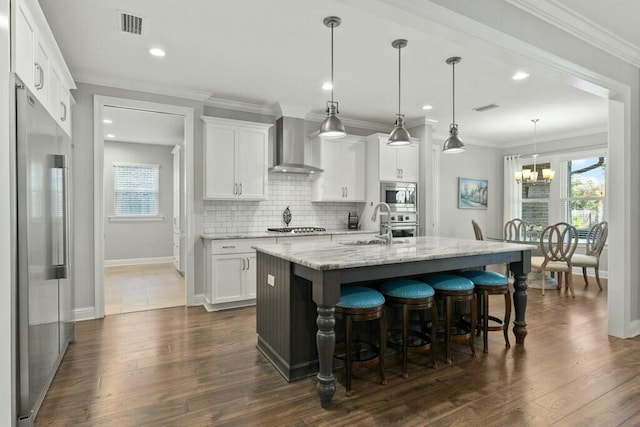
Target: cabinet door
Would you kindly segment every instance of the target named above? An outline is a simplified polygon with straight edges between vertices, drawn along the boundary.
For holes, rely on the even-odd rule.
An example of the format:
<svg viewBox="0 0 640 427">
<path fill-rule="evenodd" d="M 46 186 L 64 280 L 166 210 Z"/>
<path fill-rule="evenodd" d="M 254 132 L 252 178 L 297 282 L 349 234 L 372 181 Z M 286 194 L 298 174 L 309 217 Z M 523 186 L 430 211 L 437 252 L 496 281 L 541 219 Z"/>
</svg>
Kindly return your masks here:
<svg viewBox="0 0 640 427">
<path fill-rule="evenodd" d="M 205 198 L 210 199 L 225 199 L 236 198 L 235 162 L 235 147 L 238 136 L 237 128 L 228 126 L 205 124 Z"/>
<path fill-rule="evenodd" d="M 34 84 L 35 71 L 34 70 L 34 47 L 35 31 L 30 21 L 28 13 L 22 4 L 16 2 L 18 5 L 15 14 L 15 66 L 14 70 L 23 82 L 32 92 L 35 91 Z"/>
<path fill-rule="evenodd" d="M 418 166 L 419 164 L 419 150 L 417 144 L 413 144 L 405 147 L 397 147 L 398 167 L 400 170 L 400 181 L 417 182 L 419 178 Z"/>
<path fill-rule="evenodd" d="M 238 197 L 245 199 L 258 200 L 266 198 L 267 172 L 267 163 L 268 135 L 267 131 L 240 128 L 238 132 L 238 138 L 236 156 L 236 177 L 238 185 Z"/>
<path fill-rule="evenodd" d="M 346 195 L 345 199 L 349 201 L 365 201 L 365 173 L 366 175 L 365 165 L 366 145 L 362 142 L 345 142 L 342 145 L 342 173 L 344 186 L 346 187 Z"/>
<path fill-rule="evenodd" d="M 257 267 L 257 257 L 254 250 L 254 253 L 250 254 L 245 254 L 247 262 L 244 272 L 244 283 L 245 289 L 244 289 L 246 298 L 249 299 L 256 298 L 256 289 L 257 279 L 256 281 L 257 270 L 256 265 Z"/>
<path fill-rule="evenodd" d="M 397 152 L 398 148 L 387 145 L 385 140 L 381 140 L 379 143 L 379 180 L 384 181 L 397 181 L 400 177 L 397 159 Z"/>
<path fill-rule="evenodd" d="M 342 142 L 339 138 L 338 140 L 322 140 L 322 149 L 323 185 L 323 200 L 327 200 L 344 201 L 346 194 L 346 186 L 343 180 Z"/>
<path fill-rule="evenodd" d="M 41 40 L 36 37 L 34 47 L 34 79 L 35 95 L 40 101 L 44 105 L 53 113 L 55 119 L 58 120 L 57 113 L 56 115 L 57 109 L 50 109 L 50 102 L 49 98 L 50 86 L 50 62 L 45 47 L 41 44 Z"/>
<path fill-rule="evenodd" d="M 70 98 L 69 89 L 61 81 L 58 87 L 58 92 L 57 107 L 56 111 L 58 112 L 58 116 L 59 122 L 63 130 L 71 137 L 71 113 Z"/>
<path fill-rule="evenodd" d="M 211 289 L 210 302 L 213 304 L 237 301 L 245 299 L 243 287 L 244 273 L 243 269 L 246 264 L 245 258 L 245 254 L 230 254 L 226 255 L 213 255 L 211 261 Z"/>
</svg>

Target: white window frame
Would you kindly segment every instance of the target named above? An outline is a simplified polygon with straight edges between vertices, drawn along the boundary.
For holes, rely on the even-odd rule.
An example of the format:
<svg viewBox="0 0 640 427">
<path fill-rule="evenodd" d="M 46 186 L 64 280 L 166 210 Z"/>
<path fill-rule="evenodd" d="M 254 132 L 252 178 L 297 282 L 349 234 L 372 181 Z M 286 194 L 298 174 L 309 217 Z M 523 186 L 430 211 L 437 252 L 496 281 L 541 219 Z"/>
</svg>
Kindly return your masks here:
<svg viewBox="0 0 640 427">
<path fill-rule="evenodd" d="M 113 193 L 114 201 L 113 205 L 114 213 L 109 216 L 109 221 L 112 222 L 146 221 L 160 221 L 164 220 L 164 216 L 160 214 L 160 169 L 161 165 L 157 164 L 145 163 L 123 162 L 113 162 L 114 173 L 113 188 Z M 116 213 L 117 195 L 115 169 L 120 166 L 140 167 L 154 169 L 158 175 L 156 188 L 157 208 L 158 210 L 156 214 L 146 214 L 126 215 L 118 214 Z"/>
</svg>

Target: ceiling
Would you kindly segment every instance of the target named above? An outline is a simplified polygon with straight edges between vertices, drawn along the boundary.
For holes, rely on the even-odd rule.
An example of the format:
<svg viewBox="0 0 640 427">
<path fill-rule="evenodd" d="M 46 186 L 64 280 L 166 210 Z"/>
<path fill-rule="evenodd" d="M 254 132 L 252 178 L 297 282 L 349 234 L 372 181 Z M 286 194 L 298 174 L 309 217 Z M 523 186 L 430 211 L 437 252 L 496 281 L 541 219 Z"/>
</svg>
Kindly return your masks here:
<svg viewBox="0 0 640 427">
<path fill-rule="evenodd" d="M 103 123 L 104 140 L 108 141 L 111 140 L 123 142 L 165 145 L 182 145 L 184 138 L 184 117 L 176 115 L 124 108 L 104 106 L 103 120 L 111 121 L 111 123 Z"/>
<path fill-rule="evenodd" d="M 532 141 L 533 135 L 532 118 L 539 118 L 538 138 L 603 131 L 607 122 L 607 103 L 604 99 L 582 91 L 549 74 L 538 72 L 541 66 L 515 54 L 492 56 L 482 52 L 468 36 L 444 37 L 439 24 L 405 20 L 401 13 L 384 15 L 379 2 L 349 2 L 342 0 L 252 0 L 216 1 L 182 0 L 179 7 L 171 0 L 109 0 L 39 0 L 75 81 L 79 81 L 203 99 L 212 98 L 269 107 L 278 102 L 297 106 L 310 113 L 322 114 L 330 94 L 320 88 L 330 77 L 330 30 L 321 23 L 325 16 L 339 15 L 343 24 L 335 29 L 335 99 L 340 102 L 340 117 L 384 124 L 391 130 L 398 103 L 398 52 L 390 46 L 396 38 L 408 38 L 408 45 L 402 52 L 402 111 L 410 124 L 422 121 L 425 115 L 435 121 L 436 136 L 446 135 L 452 116 L 452 69 L 444 61 L 451 56 L 462 56 L 462 61 L 456 68 L 456 117 L 463 141 L 500 147 Z M 118 10 L 144 17 L 143 36 L 135 36 L 119 32 Z M 168 53 L 163 59 L 147 54 L 151 47 L 160 47 Z M 531 71 L 527 80 L 513 81 L 510 77 L 517 71 Z M 496 103 L 500 108 L 480 113 L 473 108 Z M 581 7 L 581 0 L 561 0 L 571 7 Z M 585 13 L 603 14 L 598 8 L 584 6 Z M 425 113 L 421 106 L 431 104 L 433 109 Z"/>
</svg>

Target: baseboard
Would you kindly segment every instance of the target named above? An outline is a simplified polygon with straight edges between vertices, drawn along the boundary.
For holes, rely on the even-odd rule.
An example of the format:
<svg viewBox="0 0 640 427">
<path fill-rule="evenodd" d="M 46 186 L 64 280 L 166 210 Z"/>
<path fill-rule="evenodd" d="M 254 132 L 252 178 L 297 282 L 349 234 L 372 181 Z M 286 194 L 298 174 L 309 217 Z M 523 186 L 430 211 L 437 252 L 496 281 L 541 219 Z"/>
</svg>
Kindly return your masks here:
<svg viewBox="0 0 640 427">
<path fill-rule="evenodd" d="M 213 304 L 209 302 L 203 298 L 203 305 L 205 309 L 209 312 L 213 312 L 217 311 L 230 309 L 239 308 L 256 305 L 256 299 L 251 299 L 247 300 L 224 303 Z"/>
<path fill-rule="evenodd" d="M 190 306 L 205 306 L 205 299 L 204 294 L 196 294 L 198 295 L 194 295 L 190 303 L 189 301 L 188 304 Z"/>
<path fill-rule="evenodd" d="M 640 335 L 640 320 L 635 320 L 631 322 L 630 327 L 630 331 L 629 329 L 630 334 L 629 338 L 632 338 L 637 336 Z"/>
<path fill-rule="evenodd" d="M 582 276 L 582 267 L 573 267 L 572 270 L 574 275 L 578 275 Z M 587 268 L 587 276 L 590 277 L 594 277 L 595 279 L 595 273 L 594 268 L 591 267 Z M 608 271 L 603 270 L 599 270 L 599 274 L 600 278 L 608 279 Z"/>
<path fill-rule="evenodd" d="M 73 310 L 73 320 L 75 321 L 79 321 L 95 319 L 95 308 L 92 306 L 88 307 L 83 307 L 77 308 Z"/>
<path fill-rule="evenodd" d="M 123 266 L 130 265 L 151 264 L 168 263 L 173 262 L 173 256 L 168 256 L 166 257 L 138 258 L 132 259 L 123 259 L 105 260 L 104 263 L 105 266 Z"/>
</svg>

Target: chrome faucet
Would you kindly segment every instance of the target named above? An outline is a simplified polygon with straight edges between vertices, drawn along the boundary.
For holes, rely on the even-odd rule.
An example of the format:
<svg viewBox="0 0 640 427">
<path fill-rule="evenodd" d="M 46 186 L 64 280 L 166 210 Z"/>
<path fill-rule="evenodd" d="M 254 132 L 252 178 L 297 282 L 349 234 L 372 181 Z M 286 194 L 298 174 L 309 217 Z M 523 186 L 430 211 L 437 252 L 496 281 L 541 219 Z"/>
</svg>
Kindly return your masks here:
<svg viewBox="0 0 640 427">
<path fill-rule="evenodd" d="M 387 203 L 381 202 L 375 206 L 372 217 L 372 221 L 376 221 L 377 213 L 381 207 L 385 207 L 387 211 L 387 217 L 386 234 L 382 234 L 377 237 L 383 238 L 388 246 L 392 245 L 392 240 L 393 238 L 391 224 L 391 209 Z M 381 225 L 382 227 L 382 220 Z"/>
</svg>

